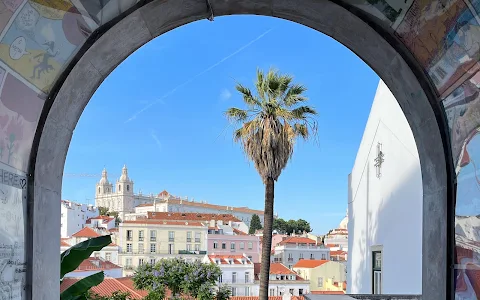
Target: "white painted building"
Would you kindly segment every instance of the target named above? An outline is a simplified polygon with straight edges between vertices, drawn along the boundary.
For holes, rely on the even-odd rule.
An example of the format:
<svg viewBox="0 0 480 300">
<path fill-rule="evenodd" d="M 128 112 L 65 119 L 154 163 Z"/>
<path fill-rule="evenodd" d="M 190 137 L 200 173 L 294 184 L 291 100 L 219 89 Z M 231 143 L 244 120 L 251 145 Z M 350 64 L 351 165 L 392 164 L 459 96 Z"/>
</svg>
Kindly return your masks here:
<svg viewBox="0 0 480 300">
<path fill-rule="evenodd" d="M 300 296 L 309 293 L 309 289 L 310 281 L 305 279 L 301 277 L 296 273 L 284 265 L 280 263 L 271 263 L 270 268 L 269 287 L 268 296 L 282 296 L 286 293 L 296 296 Z M 261 264 L 259 263 L 255 263 L 254 268 L 256 283 L 259 290 L 259 279 Z"/>
<path fill-rule="evenodd" d="M 221 269 L 222 273 L 218 283 L 218 286 L 225 285 L 231 288 L 232 296 L 259 296 L 259 286 L 255 283 L 254 270 L 254 264 L 244 255 L 207 255 L 202 262 L 216 264 Z"/>
<path fill-rule="evenodd" d="M 112 211 L 119 212 L 119 216 L 123 221 L 126 213 L 137 213 L 139 214 L 153 211 L 164 212 L 195 213 L 228 214 L 232 214 L 249 227 L 252 215 L 257 214 L 263 224 L 264 212 L 261 210 L 254 210 L 247 207 L 238 207 L 210 204 L 205 201 L 196 201 L 193 199 L 189 200 L 187 197 L 183 198 L 171 195 L 166 190 L 155 196 L 153 194 L 149 195 L 144 195 L 141 193 L 134 194 L 134 182 L 129 178 L 127 168 L 125 165 L 122 169 L 122 174 L 115 184 L 111 183 L 108 179 L 107 171 L 104 168 L 100 181 L 96 184 L 95 199 L 95 205 L 98 207 L 105 207 Z"/>
<path fill-rule="evenodd" d="M 90 218 L 86 220 L 85 225 L 87 227 L 93 228 L 106 230 L 108 231 L 114 228 L 115 228 L 115 217 L 105 216 L 95 216 L 97 217 Z"/>
<path fill-rule="evenodd" d="M 349 191 L 348 196 L 348 231 L 349 235 L 347 273 L 347 293 L 352 294 L 422 294 L 422 201 L 423 197 L 421 172 L 419 158 L 413 134 L 405 117 L 396 100 L 384 83 L 380 81 L 352 171 L 348 178 Z"/>
<path fill-rule="evenodd" d="M 324 260 L 330 260 L 330 249 L 321 244 L 318 243 L 314 240 L 304 237 L 292 236 L 285 238 L 276 245 L 275 246 L 271 258 L 271 262 L 282 263 L 290 269 L 300 260 L 305 259 L 310 259 L 315 260 L 319 259 Z"/>
<path fill-rule="evenodd" d="M 85 225 L 87 219 L 98 216 L 99 214 L 98 209 L 91 205 L 81 204 L 66 200 L 61 200 L 61 237 L 68 237 L 72 235 L 82 229 Z"/>
<path fill-rule="evenodd" d="M 73 246 L 88 239 L 104 235 L 102 231 L 96 231 L 86 226 L 85 228 L 76 233 L 73 234 L 72 237 L 66 238 L 61 239 L 60 253 L 64 252 Z M 97 251 L 93 252 L 90 257 L 94 258 L 98 258 L 112 263 L 118 265 L 120 261 L 119 262 L 119 257 L 120 247 L 114 243 L 113 243 Z"/>
</svg>

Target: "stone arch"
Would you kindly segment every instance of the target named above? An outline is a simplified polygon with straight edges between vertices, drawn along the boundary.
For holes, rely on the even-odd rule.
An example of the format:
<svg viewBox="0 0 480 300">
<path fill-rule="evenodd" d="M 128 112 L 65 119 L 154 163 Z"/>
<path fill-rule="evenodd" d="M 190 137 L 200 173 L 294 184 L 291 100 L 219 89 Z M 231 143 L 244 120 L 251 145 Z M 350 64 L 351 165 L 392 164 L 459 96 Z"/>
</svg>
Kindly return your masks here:
<svg viewBox="0 0 480 300">
<path fill-rule="evenodd" d="M 175 28 L 194 21 L 211 17 L 212 12 L 216 16 L 239 14 L 252 14 L 278 17 L 305 25 L 332 37 L 353 51 L 377 72 L 396 97 L 410 125 L 416 141 L 421 163 L 424 199 L 423 230 L 423 299 L 428 300 L 446 299 L 451 290 L 452 283 L 448 269 L 450 265 L 449 256 L 449 226 L 451 221 L 448 209 L 454 201 L 447 128 L 441 107 L 428 81 L 413 60 L 392 35 L 377 27 L 345 8 L 326 0 L 241 0 L 237 1 L 223 0 L 184 0 L 176 1 L 156 0 L 145 5 L 136 7 L 117 19 L 111 27 L 84 49 L 71 64 L 72 68 L 46 102 L 35 137 L 30 164 L 30 173 L 33 177 L 28 188 L 31 202 L 29 226 L 31 230 L 29 253 L 29 294 L 37 299 L 57 299 L 59 291 L 58 272 L 59 268 L 58 251 L 60 241 L 45 240 L 45 232 L 56 232 L 59 227 L 61 217 L 51 213 L 56 211 L 61 189 L 63 169 L 68 148 L 75 126 L 94 92 L 111 71 L 129 55 L 141 46 L 155 37 Z M 213 10 L 208 9 L 207 2 Z"/>
</svg>

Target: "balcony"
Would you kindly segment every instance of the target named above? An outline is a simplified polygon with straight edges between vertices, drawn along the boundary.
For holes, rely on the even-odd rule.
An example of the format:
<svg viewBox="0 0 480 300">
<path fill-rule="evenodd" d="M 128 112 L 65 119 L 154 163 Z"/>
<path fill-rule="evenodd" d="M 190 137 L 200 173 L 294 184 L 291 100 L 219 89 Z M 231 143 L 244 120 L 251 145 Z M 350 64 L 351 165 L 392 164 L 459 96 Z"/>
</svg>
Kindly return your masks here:
<svg viewBox="0 0 480 300">
<path fill-rule="evenodd" d="M 190 243 L 192 239 L 187 237 L 186 240 L 186 242 Z"/>
<path fill-rule="evenodd" d="M 144 237 L 140 237 L 139 236 L 138 241 L 144 241 Z"/>
<path fill-rule="evenodd" d="M 156 240 L 156 237 L 150 237 L 150 241 L 153 242 L 157 241 Z"/>
<path fill-rule="evenodd" d="M 293 262 L 293 258 L 290 257 L 286 260 L 289 262 Z"/>
<path fill-rule="evenodd" d="M 195 238 L 195 243 L 200 243 L 200 238 Z"/>
<path fill-rule="evenodd" d="M 131 237 L 127 236 L 126 239 L 128 241 L 133 241 L 133 237 L 129 236 Z"/>
<path fill-rule="evenodd" d="M 169 242 L 174 242 L 174 238 L 173 237 L 169 237 Z"/>
<path fill-rule="evenodd" d="M 233 280 L 233 278 L 230 278 L 226 279 L 222 279 L 221 284 L 232 285 L 237 285 L 250 284 L 254 284 L 256 283 L 252 280 L 238 279 Z"/>
<path fill-rule="evenodd" d="M 207 253 L 207 251 L 198 251 L 184 250 L 180 250 L 179 249 L 178 254 L 189 255 L 206 255 Z"/>
<path fill-rule="evenodd" d="M 282 262 L 282 258 L 274 258 L 274 262 L 282 263 L 280 262 Z"/>
</svg>

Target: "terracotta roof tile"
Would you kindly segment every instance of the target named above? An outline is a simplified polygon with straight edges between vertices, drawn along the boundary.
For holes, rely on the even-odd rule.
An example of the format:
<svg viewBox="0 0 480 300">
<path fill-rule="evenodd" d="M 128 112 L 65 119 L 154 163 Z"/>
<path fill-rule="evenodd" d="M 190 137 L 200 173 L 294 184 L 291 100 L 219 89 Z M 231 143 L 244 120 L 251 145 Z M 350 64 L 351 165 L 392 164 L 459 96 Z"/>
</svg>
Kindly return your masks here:
<svg viewBox="0 0 480 300">
<path fill-rule="evenodd" d="M 224 214 L 202 213 L 184 213 L 162 212 L 147 212 L 148 216 L 148 219 L 166 220 L 185 221 L 202 221 L 221 220 L 224 222 L 230 222 L 228 221 L 237 222 L 241 222 L 239 219 L 231 214 Z"/>
<path fill-rule="evenodd" d="M 143 219 L 139 220 L 127 220 L 122 223 L 125 224 L 148 224 L 163 225 L 184 226 L 205 227 L 205 225 L 200 222 L 185 222 L 171 221 L 167 221 L 147 219 Z"/>
<path fill-rule="evenodd" d="M 147 296 L 148 292 L 141 290 L 136 290 L 133 286 L 133 282 L 131 278 L 117 278 L 119 279 L 111 278 L 105 278 L 104 281 L 97 286 L 91 288 L 91 291 L 101 296 L 107 297 L 112 295 L 115 291 L 128 292 L 130 293 L 132 299 L 142 299 Z M 60 291 L 62 292 L 82 278 L 64 278 L 62 282 L 60 287 Z"/>
<path fill-rule="evenodd" d="M 315 244 L 316 246 L 317 242 L 316 241 L 308 238 L 302 237 L 289 237 L 280 242 L 279 245 L 292 244 Z"/>
<path fill-rule="evenodd" d="M 74 272 L 93 271 L 98 270 L 98 271 L 114 269 L 120 269 L 121 267 L 111 262 L 107 261 L 98 258 L 92 257 L 90 257 L 86 259 L 72 272 Z"/>
<path fill-rule="evenodd" d="M 329 262 L 329 260 L 313 260 L 301 259 L 303 260 L 299 260 L 293 267 L 294 268 L 315 268 Z"/>
<path fill-rule="evenodd" d="M 208 255 L 209 258 L 212 263 L 217 263 L 217 260 L 220 260 L 220 263 L 223 264 L 229 264 L 229 259 L 231 259 L 233 260 L 233 264 L 242 264 L 241 261 L 243 259 L 245 260 L 245 264 L 249 265 L 253 264 L 252 263 L 249 259 L 242 255 Z"/>
<path fill-rule="evenodd" d="M 231 295 L 230 300 L 259 300 L 259 296 L 232 296 Z M 268 299 L 271 300 L 282 300 L 282 296 L 269 296 Z M 293 296 L 292 295 L 291 300 L 304 300 L 304 297 L 302 296 Z"/>
<path fill-rule="evenodd" d="M 90 238 L 95 237 L 99 237 L 100 235 L 92 229 L 88 227 L 85 227 L 76 233 L 71 236 L 74 237 L 88 237 Z"/>
<path fill-rule="evenodd" d="M 248 234 L 235 228 L 233 228 L 233 232 L 237 235 L 246 235 Z"/>
<path fill-rule="evenodd" d="M 70 244 L 69 245 L 66 241 L 62 240 L 61 241 L 61 247 L 71 247 Z"/>
<path fill-rule="evenodd" d="M 296 273 L 289 269 L 284 265 L 281 263 L 271 263 L 270 266 L 270 274 L 274 274 L 291 275 L 297 275 Z M 259 275 L 261 267 L 261 263 L 254 263 L 254 273 Z M 302 280 L 304 279 L 299 279 Z"/>
</svg>

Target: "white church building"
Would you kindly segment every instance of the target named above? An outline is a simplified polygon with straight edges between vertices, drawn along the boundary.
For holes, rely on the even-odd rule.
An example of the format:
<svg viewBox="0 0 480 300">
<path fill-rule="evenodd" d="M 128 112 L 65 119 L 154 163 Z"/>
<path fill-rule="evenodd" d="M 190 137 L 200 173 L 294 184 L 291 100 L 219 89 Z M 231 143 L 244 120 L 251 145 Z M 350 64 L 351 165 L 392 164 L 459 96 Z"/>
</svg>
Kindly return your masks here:
<svg viewBox="0 0 480 300">
<path fill-rule="evenodd" d="M 402 111 L 393 95 L 384 83 L 380 80 L 366 126 L 351 173 L 348 177 L 348 240 L 347 294 L 422 294 L 422 204 L 423 198 L 422 181 L 419 157 L 412 131 Z"/>
<path fill-rule="evenodd" d="M 239 207 L 211 204 L 204 201 L 195 201 L 194 199 L 182 198 L 172 195 L 165 190 L 157 195 L 144 195 L 141 193 L 134 194 L 134 182 L 128 177 L 128 168 L 124 166 L 120 177 L 115 184 L 111 183 L 108 179 L 107 169 L 103 169 L 101 180 L 96 184 L 95 199 L 95 203 L 96 207 L 106 207 L 110 211 L 119 212 L 119 216 L 121 220 L 125 220 L 125 215 L 130 213 L 163 212 L 201 213 L 212 214 L 228 214 L 233 215 L 249 226 L 251 219 L 254 214 L 258 215 L 263 225 L 264 213 L 262 210 L 256 210 L 245 207 Z"/>
</svg>

